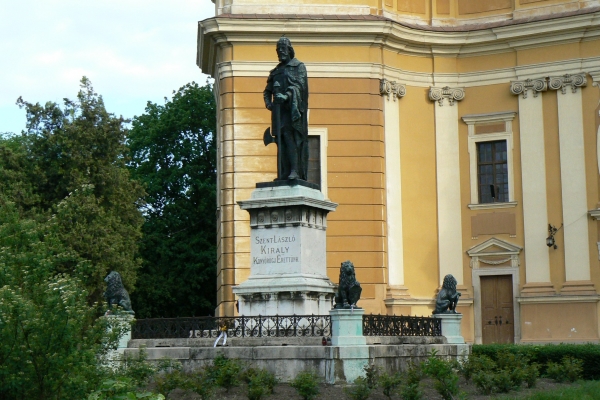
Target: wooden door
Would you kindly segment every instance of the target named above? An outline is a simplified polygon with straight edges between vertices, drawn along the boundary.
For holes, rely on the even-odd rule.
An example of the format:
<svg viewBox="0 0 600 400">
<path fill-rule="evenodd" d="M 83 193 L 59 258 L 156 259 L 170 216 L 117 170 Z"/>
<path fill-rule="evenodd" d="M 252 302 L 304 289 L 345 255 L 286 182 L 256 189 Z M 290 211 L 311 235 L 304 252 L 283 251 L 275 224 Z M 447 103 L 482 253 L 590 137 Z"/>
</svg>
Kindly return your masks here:
<svg viewBox="0 0 600 400">
<path fill-rule="evenodd" d="M 482 340 L 483 344 L 496 343 L 514 343 L 514 317 L 513 300 L 512 279 L 512 275 L 499 275 L 497 276 L 481 276 L 482 324 Z"/>
</svg>

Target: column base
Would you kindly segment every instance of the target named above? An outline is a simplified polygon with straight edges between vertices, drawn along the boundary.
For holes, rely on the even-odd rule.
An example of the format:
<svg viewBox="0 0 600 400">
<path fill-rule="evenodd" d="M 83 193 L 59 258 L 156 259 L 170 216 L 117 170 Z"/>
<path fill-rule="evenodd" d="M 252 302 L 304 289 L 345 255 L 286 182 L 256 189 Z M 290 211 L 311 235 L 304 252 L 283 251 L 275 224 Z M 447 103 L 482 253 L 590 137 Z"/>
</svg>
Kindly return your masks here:
<svg viewBox="0 0 600 400">
<path fill-rule="evenodd" d="M 569 281 L 564 283 L 560 291 L 561 295 L 576 295 L 580 296 L 591 295 L 596 295 L 598 294 L 595 288 L 593 283 L 590 281 Z"/>
<path fill-rule="evenodd" d="M 411 315 L 411 305 L 405 303 L 411 298 L 407 288 L 403 285 L 399 286 L 389 286 L 386 290 L 386 298 L 384 299 L 384 303 L 386 307 L 386 314 L 391 315 Z"/>
<path fill-rule="evenodd" d="M 552 283 L 548 282 L 532 282 L 530 283 L 526 283 L 520 293 L 521 297 L 551 296 L 556 295 L 557 293 Z"/>
</svg>

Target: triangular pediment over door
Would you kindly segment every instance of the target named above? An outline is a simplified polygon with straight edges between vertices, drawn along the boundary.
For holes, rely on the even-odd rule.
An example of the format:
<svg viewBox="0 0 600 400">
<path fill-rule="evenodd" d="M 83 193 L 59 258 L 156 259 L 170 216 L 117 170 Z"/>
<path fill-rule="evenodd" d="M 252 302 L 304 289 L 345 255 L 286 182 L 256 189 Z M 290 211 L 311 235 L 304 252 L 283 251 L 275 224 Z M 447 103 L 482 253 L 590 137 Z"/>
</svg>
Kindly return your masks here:
<svg viewBox="0 0 600 400">
<path fill-rule="evenodd" d="M 519 267 L 519 255 L 522 250 L 522 247 L 497 238 L 492 238 L 469 249 L 467 253 L 471 258 L 471 268 L 478 268 L 488 266 L 494 266 Z"/>
</svg>

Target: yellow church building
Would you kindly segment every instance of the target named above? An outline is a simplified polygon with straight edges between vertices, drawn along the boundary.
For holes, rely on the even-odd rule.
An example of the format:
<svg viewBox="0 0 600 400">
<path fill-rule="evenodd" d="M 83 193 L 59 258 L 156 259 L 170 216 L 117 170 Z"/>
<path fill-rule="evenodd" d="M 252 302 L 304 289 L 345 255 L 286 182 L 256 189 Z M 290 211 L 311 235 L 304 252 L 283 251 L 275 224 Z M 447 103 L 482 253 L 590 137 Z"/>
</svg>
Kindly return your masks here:
<svg viewBox="0 0 600 400">
<path fill-rule="evenodd" d="M 257 182 L 272 181 L 276 175 L 276 147 L 263 145 L 263 132 L 270 124 L 270 112 L 265 108 L 262 95 L 269 71 L 277 65 L 275 45 L 284 33 L 291 41 L 298 59 L 305 63 L 309 78 L 309 112 L 310 180 L 320 184 L 324 196 L 340 206 L 327 217 L 327 269 L 330 280 L 337 282 L 341 261 L 352 260 L 363 290 L 360 304 L 369 314 L 430 315 L 444 275 L 453 274 L 462 293 L 457 311 L 463 313 L 462 330 L 467 343 L 599 342 L 600 264 L 600 139 L 600 0 L 215 0 L 215 16 L 199 23 L 197 65 L 213 78 L 218 112 L 218 315 L 236 315 L 234 287 L 247 279 L 250 271 L 249 215 L 236 202 L 248 199 Z"/>
</svg>

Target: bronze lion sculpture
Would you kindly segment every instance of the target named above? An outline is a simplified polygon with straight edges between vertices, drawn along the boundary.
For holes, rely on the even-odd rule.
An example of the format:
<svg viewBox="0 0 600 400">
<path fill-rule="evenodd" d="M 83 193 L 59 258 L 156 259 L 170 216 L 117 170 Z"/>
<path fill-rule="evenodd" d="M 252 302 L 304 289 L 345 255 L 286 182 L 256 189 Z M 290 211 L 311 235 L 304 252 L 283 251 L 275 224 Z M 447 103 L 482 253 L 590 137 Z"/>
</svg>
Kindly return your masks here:
<svg viewBox="0 0 600 400">
<path fill-rule="evenodd" d="M 444 277 L 442 288 L 439 292 L 437 296 L 436 302 L 436 306 L 433 314 L 456 313 L 456 306 L 460 296 L 461 296 L 461 293 L 456 291 L 457 281 L 450 273 Z"/>
<path fill-rule="evenodd" d="M 109 311 L 113 304 L 114 304 L 122 308 L 126 312 L 130 314 L 135 314 L 131 306 L 131 301 L 127 291 L 124 287 L 121 277 L 119 273 L 115 271 L 111 271 L 108 275 L 104 280 L 107 284 L 107 288 L 104 294 L 104 296 L 108 304 Z"/>
<path fill-rule="evenodd" d="M 361 308 L 356 306 L 362 291 L 360 284 L 356 279 L 354 266 L 351 261 L 346 261 L 341 264 L 339 282 L 338 290 L 335 296 L 335 309 L 342 309 Z"/>
</svg>

